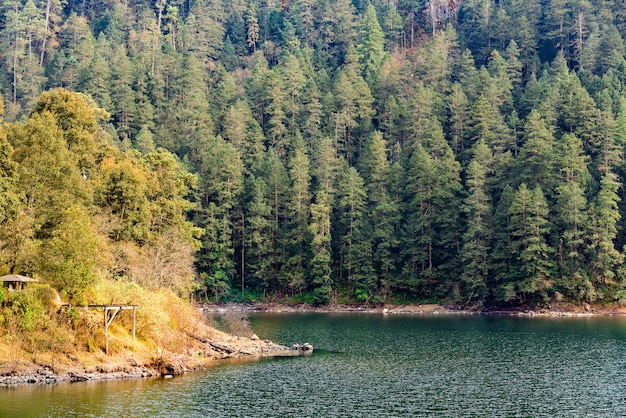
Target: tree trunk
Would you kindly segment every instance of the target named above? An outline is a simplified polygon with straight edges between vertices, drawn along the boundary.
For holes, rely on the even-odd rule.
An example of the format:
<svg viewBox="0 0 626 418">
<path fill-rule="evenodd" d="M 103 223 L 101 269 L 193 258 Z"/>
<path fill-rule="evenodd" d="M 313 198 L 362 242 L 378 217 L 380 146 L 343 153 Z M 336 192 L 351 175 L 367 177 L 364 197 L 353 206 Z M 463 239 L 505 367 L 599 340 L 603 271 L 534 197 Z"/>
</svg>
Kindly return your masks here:
<svg viewBox="0 0 626 418">
<path fill-rule="evenodd" d="M 43 66 L 47 36 L 49 26 L 50 12 L 51 4 L 51 0 L 46 0 L 46 4 L 45 23 L 44 28 L 40 58 L 39 66 Z"/>
</svg>

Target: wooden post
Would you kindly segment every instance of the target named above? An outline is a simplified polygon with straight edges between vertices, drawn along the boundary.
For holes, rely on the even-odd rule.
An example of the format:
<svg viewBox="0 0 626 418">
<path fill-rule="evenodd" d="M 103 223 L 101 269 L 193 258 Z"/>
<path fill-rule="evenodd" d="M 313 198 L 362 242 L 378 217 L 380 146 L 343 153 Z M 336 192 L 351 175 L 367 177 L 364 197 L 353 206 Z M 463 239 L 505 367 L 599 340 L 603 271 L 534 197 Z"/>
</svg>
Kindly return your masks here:
<svg viewBox="0 0 626 418">
<path fill-rule="evenodd" d="M 108 354 L 108 328 L 111 323 L 121 308 L 120 306 L 105 306 L 104 309 L 105 315 L 104 313 L 105 319 L 105 354 L 109 355 Z M 110 318 L 108 318 L 108 312 L 109 310 L 113 311 Z"/>
<path fill-rule="evenodd" d="M 103 309 L 104 317 L 104 326 L 105 346 L 105 354 L 109 355 L 108 354 L 108 334 L 107 315 L 107 310 L 106 305 Z"/>
<path fill-rule="evenodd" d="M 136 340 L 136 307 L 133 306 L 133 342 L 137 341 Z"/>
</svg>

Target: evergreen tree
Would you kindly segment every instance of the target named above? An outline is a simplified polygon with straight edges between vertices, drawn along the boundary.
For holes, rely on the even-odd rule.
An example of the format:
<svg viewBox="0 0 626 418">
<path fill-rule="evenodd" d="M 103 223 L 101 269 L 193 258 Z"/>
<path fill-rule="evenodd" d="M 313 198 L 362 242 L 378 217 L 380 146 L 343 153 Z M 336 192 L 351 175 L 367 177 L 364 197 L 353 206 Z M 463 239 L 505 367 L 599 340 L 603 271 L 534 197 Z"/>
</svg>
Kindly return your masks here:
<svg viewBox="0 0 626 418">
<path fill-rule="evenodd" d="M 287 198 L 288 204 L 286 209 L 287 229 L 285 233 L 283 246 L 285 253 L 282 268 L 283 285 L 298 295 L 306 288 L 308 278 L 305 272 L 306 264 L 309 258 L 309 245 L 311 241 L 309 228 L 311 199 L 310 186 L 310 164 L 308 156 L 301 147 L 296 146 L 289 161 L 289 174 L 291 185 Z"/>
<path fill-rule="evenodd" d="M 467 135 L 470 125 L 469 116 L 469 102 L 459 83 L 454 83 L 452 86 L 450 95 L 448 96 L 449 130 L 452 141 L 452 148 L 456 155 L 463 153 L 468 145 L 467 140 L 468 140 Z"/>
<path fill-rule="evenodd" d="M 306 82 L 306 79 L 301 67 L 298 59 L 292 54 L 286 54 L 281 60 L 279 64 L 276 68 L 279 74 L 281 80 L 281 84 L 285 96 L 281 103 L 276 103 L 275 106 L 282 105 L 289 136 L 294 137 L 298 128 L 298 123 L 301 106 L 301 94 Z"/>
<path fill-rule="evenodd" d="M 224 118 L 222 136 L 231 144 L 235 147 L 244 165 L 246 171 L 251 172 L 258 171 L 261 166 L 265 149 L 263 133 L 260 126 L 253 117 L 250 107 L 245 101 L 240 99 L 235 102 L 227 112 Z"/>
<path fill-rule="evenodd" d="M 599 192 L 596 197 L 591 214 L 591 225 L 590 272 L 590 279 L 596 290 L 615 284 L 616 269 L 623 263 L 623 254 L 616 249 L 613 242 L 617 234 L 616 226 L 621 216 L 618 210 L 619 197 L 617 193 L 619 186 L 614 174 L 608 170 L 602 174 Z M 585 294 L 588 300 L 594 300 L 595 294 Z"/>
<path fill-rule="evenodd" d="M 266 197 L 271 209 L 271 221 L 269 240 L 271 244 L 271 252 L 270 264 L 272 268 L 273 277 L 277 278 L 281 266 L 283 250 L 283 241 L 284 225 L 286 216 L 286 197 L 289 187 L 289 177 L 285 167 L 274 151 L 270 149 L 263 164 L 262 174 L 267 186 L 266 193 Z"/>
<path fill-rule="evenodd" d="M 180 156 L 196 157 L 198 149 L 204 141 L 214 133 L 214 123 L 210 115 L 206 89 L 201 64 L 193 54 L 188 54 L 183 59 L 177 81 L 169 93 L 168 107 L 172 106 L 178 110 L 174 113 L 163 108 L 161 131 L 158 135 L 159 139 L 158 145 L 165 146 Z"/>
<path fill-rule="evenodd" d="M 335 128 L 334 134 L 336 142 L 339 144 L 338 151 L 341 155 L 345 155 L 349 162 L 354 161 L 354 157 L 360 153 L 363 144 L 361 142 L 353 143 L 361 137 L 354 134 L 360 125 L 368 123 L 369 119 L 374 113 L 372 106 L 374 100 L 367 84 L 362 77 L 358 75 L 351 69 L 346 72 L 341 71 L 335 80 L 333 88 L 337 108 L 336 112 L 332 115 L 332 122 Z"/>
<path fill-rule="evenodd" d="M 373 81 L 377 73 L 384 58 L 384 53 L 385 37 L 378 20 L 376 10 L 374 6 L 369 4 L 363 17 L 360 27 L 360 32 L 357 49 L 359 54 L 359 59 L 365 80 L 369 81 Z"/>
<path fill-rule="evenodd" d="M 435 271 L 434 250 L 436 237 L 433 202 L 432 202 L 435 171 L 434 162 L 422 145 L 418 144 L 411 158 L 407 175 L 407 211 L 404 217 L 404 221 L 402 245 L 404 262 L 403 272 L 408 290 L 426 295 L 432 295 L 435 282 Z"/>
<path fill-rule="evenodd" d="M 113 106 L 110 95 L 111 75 L 109 66 L 105 59 L 96 51 L 90 63 L 80 74 L 79 85 L 80 90 L 92 96 L 98 105 L 111 112 Z"/>
<path fill-rule="evenodd" d="M 259 38 L 259 31 L 260 31 L 255 3 L 256 2 L 251 1 L 249 9 L 247 12 L 246 24 L 247 26 L 247 38 L 248 46 L 252 48 L 256 54 L 256 49 Z"/>
<path fill-rule="evenodd" d="M 545 301 L 549 299 L 549 292 L 552 287 L 552 271 L 553 267 L 552 256 L 553 249 L 547 244 L 547 238 L 550 231 L 550 226 L 548 218 L 549 210 L 547 202 L 539 185 L 532 191 L 522 182 L 509 209 L 510 222 L 509 229 L 511 236 L 511 249 L 516 256 L 510 270 L 510 277 L 513 281 L 505 285 L 507 300 L 517 300 L 523 303 L 538 297 Z"/>
<path fill-rule="evenodd" d="M 586 267 L 586 250 L 589 244 L 588 240 L 591 235 L 587 201 L 585 193 L 589 175 L 581 141 L 572 134 L 563 135 L 560 147 L 561 165 L 561 183 L 558 187 L 557 207 L 560 230 L 558 253 L 558 260 L 561 277 L 561 285 L 567 295 L 577 300 L 593 298 L 594 291 Z"/>
<path fill-rule="evenodd" d="M 489 287 L 493 294 L 494 299 L 500 303 L 509 301 L 515 297 L 512 291 L 513 286 L 509 284 L 512 277 L 509 272 L 513 263 L 513 259 L 514 255 L 511 249 L 512 241 L 512 237 L 509 226 L 510 222 L 509 210 L 515 197 L 515 193 L 511 186 L 507 184 L 503 189 L 494 213 L 493 220 L 493 229 L 494 233 L 493 244 L 493 249 L 490 255 L 490 264 L 492 267 L 492 276 L 489 282 Z"/>
<path fill-rule="evenodd" d="M 272 271 L 272 241 L 267 237 L 271 236 L 271 227 L 272 223 L 271 212 L 271 207 L 267 198 L 267 187 L 263 179 L 252 176 L 247 179 L 249 191 L 249 195 L 246 201 L 248 202 L 246 214 L 245 248 L 246 254 L 246 266 L 245 275 L 252 284 L 264 291 L 276 291 L 277 284 Z"/>
<path fill-rule="evenodd" d="M 217 283 L 225 278 L 233 282 L 236 267 L 234 257 L 233 238 L 234 230 L 233 219 L 235 219 L 234 209 L 238 206 L 239 198 L 243 190 L 243 167 L 234 146 L 226 143 L 222 138 L 218 137 L 209 141 L 201 158 L 200 183 L 202 210 L 196 223 L 206 231 L 202 238 L 202 249 L 199 255 L 199 268 Z"/>
<path fill-rule="evenodd" d="M 212 60 L 217 60 L 223 47 L 223 42 L 225 35 L 225 24 L 226 18 L 223 5 L 221 0 L 195 0 L 190 10 L 190 15 L 187 20 L 186 30 L 189 38 L 188 43 L 188 51 L 193 52 L 203 65 Z"/>
<path fill-rule="evenodd" d="M 468 221 L 467 229 L 463 236 L 463 246 L 461 252 L 461 256 L 464 266 L 462 278 L 467 287 L 468 301 L 475 300 L 482 303 L 488 295 L 488 283 L 490 272 L 490 262 L 489 258 L 493 233 L 491 219 L 491 206 L 485 183 L 486 170 L 475 157 L 469 165 L 467 171 L 467 177 L 468 195 L 464 203 L 464 208 Z"/>
<path fill-rule="evenodd" d="M 344 280 L 351 295 L 354 291 L 360 300 L 366 300 L 372 296 L 376 288 L 376 278 L 372 262 L 370 230 L 368 232 L 366 216 L 366 203 L 367 195 L 364 183 L 356 168 L 346 166 L 338 186 L 338 229 L 341 235 L 339 239 L 340 267 L 340 275 Z"/>
<path fill-rule="evenodd" d="M 522 169 L 522 181 L 526 183 L 529 187 L 534 187 L 538 186 L 545 190 L 549 197 L 553 197 L 556 185 L 555 181 L 557 178 L 555 171 L 555 141 L 548 127 L 537 111 L 532 111 L 526 121 L 524 129 L 525 142 L 520 151 L 519 157 Z"/>
<path fill-rule="evenodd" d="M 226 33 L 237 56 L 242 56 L 247 55 L 248 51 L 247 36 L 245 22 L 241 13 L 236 9 L 231 15 L 226 26 Z"/>
<path fill-rule="evenodd" d="M 332 59 L 334 66 L 341 65 L 344 61 L 350 45 L 352 45 L 357 35 L 357 25 L 354 7 L 350 0 L 339 0 L 334 2 L 324 2 L 324 7 L 319 28 L 320 34 L 321 47 L 325 50 Z"/>
<path fill-rule="evenodd" d="M 397 233 L 400 226 L 400 208 L 397 201 L 391 193 L 391 165 L 387 152 L 387 143 L 380 132 L 374 132 L 367 144 L 361 160 L 362 171 L 367 184 L 369 221 L 372 229 L 371 242 L 374 268 L 380 281 L 383 286 L 390 286 L 394 284 L 397 275 L 399 248 L 399 241 Z"/>
<path fill-rule="evenodd" d="M 324 304 L 330 302 L 333 281 L 331 275 L 331 266 L 332 262 L 331 255 L 331 207 L 328 194 L 323 190 L 319 190 L 316 195 L 315 202 L 310 205 L 311 215 L 310 231 L 312 236 L 311 247 L 312 256 L 311 263 L 311 281 L 314 288 L 314 302 Z"/>
</svg>

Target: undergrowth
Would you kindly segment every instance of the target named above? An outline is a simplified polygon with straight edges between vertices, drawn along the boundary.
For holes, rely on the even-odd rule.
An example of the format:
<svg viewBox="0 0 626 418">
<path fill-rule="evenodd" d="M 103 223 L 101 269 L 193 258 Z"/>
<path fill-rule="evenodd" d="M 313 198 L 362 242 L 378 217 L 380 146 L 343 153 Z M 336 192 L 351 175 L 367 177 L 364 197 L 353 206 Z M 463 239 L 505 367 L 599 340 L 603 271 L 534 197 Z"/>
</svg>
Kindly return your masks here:
<svg viewBox="0 0 626 418">
<path fill-rule="evenodd" d="M 148 290 L 133 282 L 118 280 L 100 280 L 86 292 L 84 306 L 63 305 L 56 292 L 46 285 L 32 285 L 19 292 L 10 292 L 0 288 L 0 373 L 14 373 L 21 363 L 34 363 L 54 369 L 61 363 L 70 363 L 71 359 L 103 355 L 105 346 L 103 326 L 104 318 L 103 309 L 86 305 L 119 304 L 136 305 L 136 340 L 132 334 L 133 319 L 132 310 L 121 310 L 109 326 L 109 354 L 135 353 L 147 358 L 162 359 L 170 353 L 191 353 L 194 341 L 191 336 L 200 335 L 209 336 L 214 331 L 209 327 L 196 309 L 186 300 L 182 299 L 170 290 L 162 289 Z"/>
</svg>

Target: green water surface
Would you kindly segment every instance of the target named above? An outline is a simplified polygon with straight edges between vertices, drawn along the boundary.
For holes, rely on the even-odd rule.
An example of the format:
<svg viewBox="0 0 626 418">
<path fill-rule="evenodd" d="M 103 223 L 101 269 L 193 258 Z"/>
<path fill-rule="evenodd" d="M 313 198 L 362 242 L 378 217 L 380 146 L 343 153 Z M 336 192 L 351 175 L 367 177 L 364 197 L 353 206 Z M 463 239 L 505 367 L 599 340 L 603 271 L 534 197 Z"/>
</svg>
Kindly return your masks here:
<svg viewBox="0 0 626 418">
<path fill-rule="evenodd" d="M 626 318 L 576 318 L 562 319 L 478 316 L 421 316 L 357 314 L 337 314 L 262 314 L 251 317 L 253 329 L 262 338 L 285 344 L 310 342 L 315 348 L 314 356 L 273 359 L 233 364 L 225 363 L 209 370 L 173 379 L 144 379 L 116 382 L 97 382 L 0 388 L 0 417 L 332 417 L 626 417 Z"/>
</svg>

